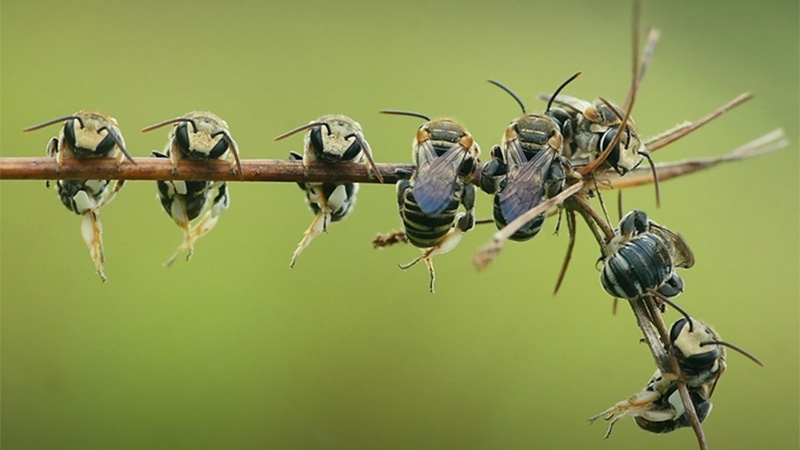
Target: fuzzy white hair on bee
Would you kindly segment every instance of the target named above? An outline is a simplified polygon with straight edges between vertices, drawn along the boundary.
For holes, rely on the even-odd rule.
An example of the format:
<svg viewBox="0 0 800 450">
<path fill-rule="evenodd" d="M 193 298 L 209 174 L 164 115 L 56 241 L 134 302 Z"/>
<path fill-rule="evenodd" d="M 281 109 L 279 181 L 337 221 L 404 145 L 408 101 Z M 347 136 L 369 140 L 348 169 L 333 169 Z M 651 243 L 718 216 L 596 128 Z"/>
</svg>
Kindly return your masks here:
<svg viewBox="0 0 800 450">
<path fill-rule="evenodd" d="M 117 158 L 119 164 L 123 158 L 127 158 L 131 163 L 136 164 L 132 157 L 127 151 L 123 137 L 116 119 L 100 111 L 82 110 L 70 115 L 57 118 L 26 128 L 24 132 L 34 131 L 58 123 L 63 123 L 57 138 L 53 138 L 48 144 L 47 155 L 56 157 L 59 168 L 64 158 L 72 158 L 83 159 L 109 157 Z"/>
<path fill-rule="evenodd" d="M 170 158 L 174 168 L 177 168 L 178 159 L 185 159 L 199 161 L 225 159 L 232 155 L 233 159 L 232 166 L 235 165 L 237 173 L 243 178 L 243 175 L 238 145 L 231 135 L 227 122 L 212 112 L 192 111 L 181 116 L 160 122 L 142 129 L 141 132 L 148 132 L 169 125 L 174 125 L 170 131 L 167 145 L 165 151 Z"/>
<path fill-rule="evenodd" d="M 371 148 L 365 138 L 360 124 L 354 120 L 346 116 L 338 114 L 323 115 L 307 124 L 293 129 L 274 138 L 274 141 L 278 141 L 303 131 L 307 131 L 304 140 L 303 164 L 307 167 L 316 162 L 331 164 L 342 162 L 366 163 L 367 170 L 372 172 L 376 179 L 383 183 L 383 177 L 377 167 L 373 157 Z"/>
</svg>

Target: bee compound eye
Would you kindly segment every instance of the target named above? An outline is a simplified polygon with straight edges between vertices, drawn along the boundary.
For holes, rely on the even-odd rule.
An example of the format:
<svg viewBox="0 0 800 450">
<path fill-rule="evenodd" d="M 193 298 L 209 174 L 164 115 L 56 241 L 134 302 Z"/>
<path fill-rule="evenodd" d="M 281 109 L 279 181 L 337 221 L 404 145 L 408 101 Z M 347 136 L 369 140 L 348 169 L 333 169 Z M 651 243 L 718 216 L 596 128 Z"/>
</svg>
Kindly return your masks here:
<svg viewBox="0 0 800 450">
<path fill-rule="evenodd" d="M 342 160 L 348 161 L 353 159 L 357 157 L 362 150 L 361 146 L 358 140 L 354 139 L 353 143 L 351 144 L 342 156 Z"/>
<path fill-rule="evenodd" d="M 227 140 L 223 135 L 223 138 L 218 141 L 209 153 L 209 157 L 212 159 L 217 159 L 221 157 L 228 149 L 229 145 Z"/>
<path fill-rule="evenodd" d="M 672 326 L 670 332 L 670 342 L 674 344 L 677 340 L 684 326 L 688 324 L 687 318 L 679 318 Z"/>
<path fill-rule="evenodd" d="M 313 128 L 310 132 L 310 141 L 314 152 L 321 156 L 324 152 L 324 147 L 322 139 L 321 131 L 322 127 L 318 126 Z"/>
<path fill-rule="evenodd" d="M 64 132 L 64 136 L 70 148 L 74 148 L 76 143 L 75 131 L 74 126 L 75 128 L 75 119 L 70 119 L 65 122 L 63 130 Z"/>
<path fill-rule="evenodd" d="M 186 123 L 180 123 L 176 128 L 175 134 L 175 138 L 181 151 L 186 152 L 190 152 L 190 144 L 187 125 Z"/>
</svg>

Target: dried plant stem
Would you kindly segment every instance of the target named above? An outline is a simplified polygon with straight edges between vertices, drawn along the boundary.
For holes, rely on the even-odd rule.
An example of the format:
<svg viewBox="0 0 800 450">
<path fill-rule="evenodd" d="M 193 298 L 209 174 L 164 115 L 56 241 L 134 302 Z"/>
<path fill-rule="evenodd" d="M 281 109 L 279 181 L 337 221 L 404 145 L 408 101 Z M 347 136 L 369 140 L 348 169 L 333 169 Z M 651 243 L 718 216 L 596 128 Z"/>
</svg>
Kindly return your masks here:
<svg viewBox="0 0 800 450">
<path fill-rule="evenodd" d="M 701 450 L 709 450 L 703 428 L 693 404 L 685 382 L 680 375 L 680 369 L 674 357 L 667 352 L 664 341 L 667 337 L 669 332 L 651 296 L 647 295 L 636 299 L 630 300 L 629 303 L 636 317 L 638 326 L 641 330 L 659 369 L 662 374 L 671 374 L 677 377 L 676 382 L 681 399 L 685 409 L 689 416 L 691 425 L 696 435 Z"/>
<path fill-rule="evenodd" d="M 267 181 L 288 182 L 318 182 L 316 181 L 379 183 L 374 175 L 370 174 L 364 165 L 355 163 L 341 163 L 333 165 L 315 164 L 305 167 L 301 161 L 272 160 L 241 160 L 243 176 L 232 172 L 230 162 L 217 160 L 199 162 L 187 161 L 180 161 L 175 172 L 170 161 L 162 158 L 135 158 L 136 165 L 126 161 L 119 165 L 114 159 L 70 160 L 63 161 L 60 172 L 54 158 L 4 157 L 0 159 L 0 180 L 58 179 L 114 179 L 137 180 L 199 180 L 263 182 Z M 378 170 L 384 178 L 384 183 L 394 183 L 398 180 L 396 169 L 413 170 L 413 164 L 377 164 Z"/>
</svg>

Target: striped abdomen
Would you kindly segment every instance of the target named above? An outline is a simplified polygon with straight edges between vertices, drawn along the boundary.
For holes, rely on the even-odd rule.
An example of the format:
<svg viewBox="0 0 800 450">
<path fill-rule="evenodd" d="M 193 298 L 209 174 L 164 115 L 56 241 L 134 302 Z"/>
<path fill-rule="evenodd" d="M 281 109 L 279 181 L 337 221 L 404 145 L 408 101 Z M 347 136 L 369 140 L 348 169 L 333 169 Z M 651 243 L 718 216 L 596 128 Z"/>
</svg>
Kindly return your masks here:
<svg viewBox="0 0 800 450">
<path fill-rule="evenodd" d="M 515 241 L 525 241 L 534 237 L 542 228 L 545 218 L 545 214 L 541 214 L 530 221 L 523 227 L 508 238 Z M 507 222 L 503 214 L 498 195 L 495 195 L 493 205 L 493 215 L 494 221 L 498 229 L 501 229 L 507 225 Z"/>
<path fill-rule="evenodd" d="M 460 192 L 457 191 L 444 211 L 432 216 L 426 215 L 419 207 L 414 198 L 411 185 L 406 182 L 399 198 L 399 212 L 404 224 L 406 236 L 413 245 L 420 248 L 428 248 L 433 247 L 440 243 L 453 226 L 456 216 L 456 212 L 459 206 Z"/>
<path fill-rule="evenodd" d="M 605 290 L 614 297 L 632 299 L 646 293 L 648 289 L 656 289 L 669 279 L 673 270 L 673 266 L 669 249 L 659 237 L 651 233 L 646 233 L 634 237 L 606 259 L 601 276 L 601 282 Z"/>
</svg>

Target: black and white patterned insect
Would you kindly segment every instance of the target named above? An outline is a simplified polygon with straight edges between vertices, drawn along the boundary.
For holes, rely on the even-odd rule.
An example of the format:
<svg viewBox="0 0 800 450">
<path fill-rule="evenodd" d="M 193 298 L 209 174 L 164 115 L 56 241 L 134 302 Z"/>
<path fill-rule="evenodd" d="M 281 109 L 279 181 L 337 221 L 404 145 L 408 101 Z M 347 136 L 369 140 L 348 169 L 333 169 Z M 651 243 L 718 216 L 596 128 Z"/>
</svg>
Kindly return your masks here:
<svg viewBox="0 0 800 450">
<path fill-rule="evenodd" d="M 608 244 L 608 255 L 605 259 L 600 281 L 607 293 L 617 298 L 633 299 L 654 291 L 667 298 L 675 297 L 683 291 L 683 280 L 675 272 L 675 268 L 691 268 L 694 264 L 694 255 L 682 236 L 648 219 L 646 213 L 640 210 L 633 210 L 622 218 L 613 238 Z"/>
<path fill-rule="evenodd" d="M 186 260 L 190 259 L 193 254 L 195 242 L 214 228 L 222 211 L 229 207 L 230 201 L 227 183 L 222 182 L 183 180 L 157 180 L 158 195 L 162 206 L 167 213 L 183 231 L 184 239 L 172 257 L 166 261 L 166 265 L 171 265 L 181 253 L 187 252 Z M 173 125 L 169 133 L 167 144 L 164 153 L 152 152 L 153 157 L 170 159 L 175 167 L 181 159 L 202 161 L 232 158 L 231 164 L 236 166 L 239 174 L 241 174 L 238 146 L 231 136 L 227 123 L 213 113 L 193 111 L 177 118 L 172 119 L 144 128 L 143 133 L 168 125 Z"/>
<path fill-rule="evenodd" d="M 601 417 L 610 423 L 605 437 L 610 436 L 614 424 L 621 418 L 632 417 L 640 428 L 655 433 L 667 433 L 683 427 L 690 426 L 690 416 L 686 410 L 679 393 L 677 380 L 685 381 L 693 407 L 701 423 L 707 418 L 712 408 L 711 398 L 719 379 L 726 370 L 726 346 L 734 349 L 760 365 L 764 366 L 756 357 L 736 346 L 721 340 L 717 332 L 709 326 L 688 316 L 675 321 L 670 330 L 668 352 L 678 363 L 679 374 L 664 374 L 658 369 L 644 389 L 589 419 L 592 423 Z"/>
<path fill-rule="evenodd" d="M 422 249 L 422 255 L 399 268 L 404 270 L 424 260 L 430 273 L 430 292 L 434 293 L 435 273 L 432 258 L 456 248 L 464 233 L 475 227 L 475 188 L 470 182 L 476 171 L 480 149 L 472 136 L 463 125 L 450 119 L 433 120 L 422 114 L 403 111 L 382 111 L 382 113 L 405 115 L 421 118 L 427 121 L 418 129 L 413 142 L 412 155 L 415 167 L 412 173 L 399 173 L 401 178 L 396 185 L 399 213 L 403 222 L 406 238 L 415 246 Z M 464 206 L 465 212 L 458 212 L 460 206 Z"/>
<path fill-rule="evenodd" d="M 101 158 L 116 158 L 119 167 L 124 157 L 134 164 L 136 163 L 128 152 L 116 119 L 100 111 L 81 110 L 72 115 L 58 118 L 23 130 L 32 131 L 57 123 L 64 123 L 57 137 L 53 137 L 48 143 L 46 151 L 47 155 L 56 159 L 59 171 L 64 160 L 83 160 Z M 104 283 L 107 279 L 103 267 L 105 258 L 102 237 L 102 227 L 100 219 L 100 208 L 110 202 L 124 185 L 124 180 L 118 180 L 112 184 L 111 180 L 57 180 L 56 185 L 59 197 L 67 209 L 83 217 L 81 229 L 83 239 L 89 249 L 97 273 Z"/>
<path fill-rule="evenodd" d="M 494 195 L 493 215 L 496 226 L 500 229 L 547 198 L 558 194 L 564 186 L 569 162 L 563 155 L 565 147 L 572 139 L 572 118 L 561 108 L 552 108 L 552 103 L 548 103 L 547 109 L 542 115 L 527 113 L 524 103 L 513 91 L 498 81 L 488 80 L 510 94 L 520 106 L 524 115 L 512 121 L 505 131 L 502 140 L 502 147 L 498 146 L 493 147 L 491 160 L 483 166 L 481 186 L 484 191 Z M 522 241 L 529 240 L 539 232 L 545 219 L 545 214 L 541 214 L 529 222 L 510 237 L 511 240 Z M 555 96 L 568 84 L 581 74 L 577 73 L 571 77 L 556 90 Z"/>
<path fill-rule="evenodd" d="M 370 147 L 365 138 L 360 124 L 347 116 L 339 115 L 325 115 L 307 124 L 277 136 L 275 142 L 302 131 L 307 131 L 304 140 L 304 151 L 302 155 L 290 151 L 289 160 L 302 160 L 305 166 L 316 163 L 333 164 L 344 162 L 366 163 L 367 167 L 379 181 L 383 179 L 375 164 Z M 305 233 L 290 261 L 290 267 L 294 267 L 298 257 L 314 238 L 326 231 L 329 223 L 342 220 L 352 211 L 359 187 L 358 183 L 312 183 L 298 182 L 299 187 L 306 193 L 306 200 L 316 216 Z"/>
</svg>

